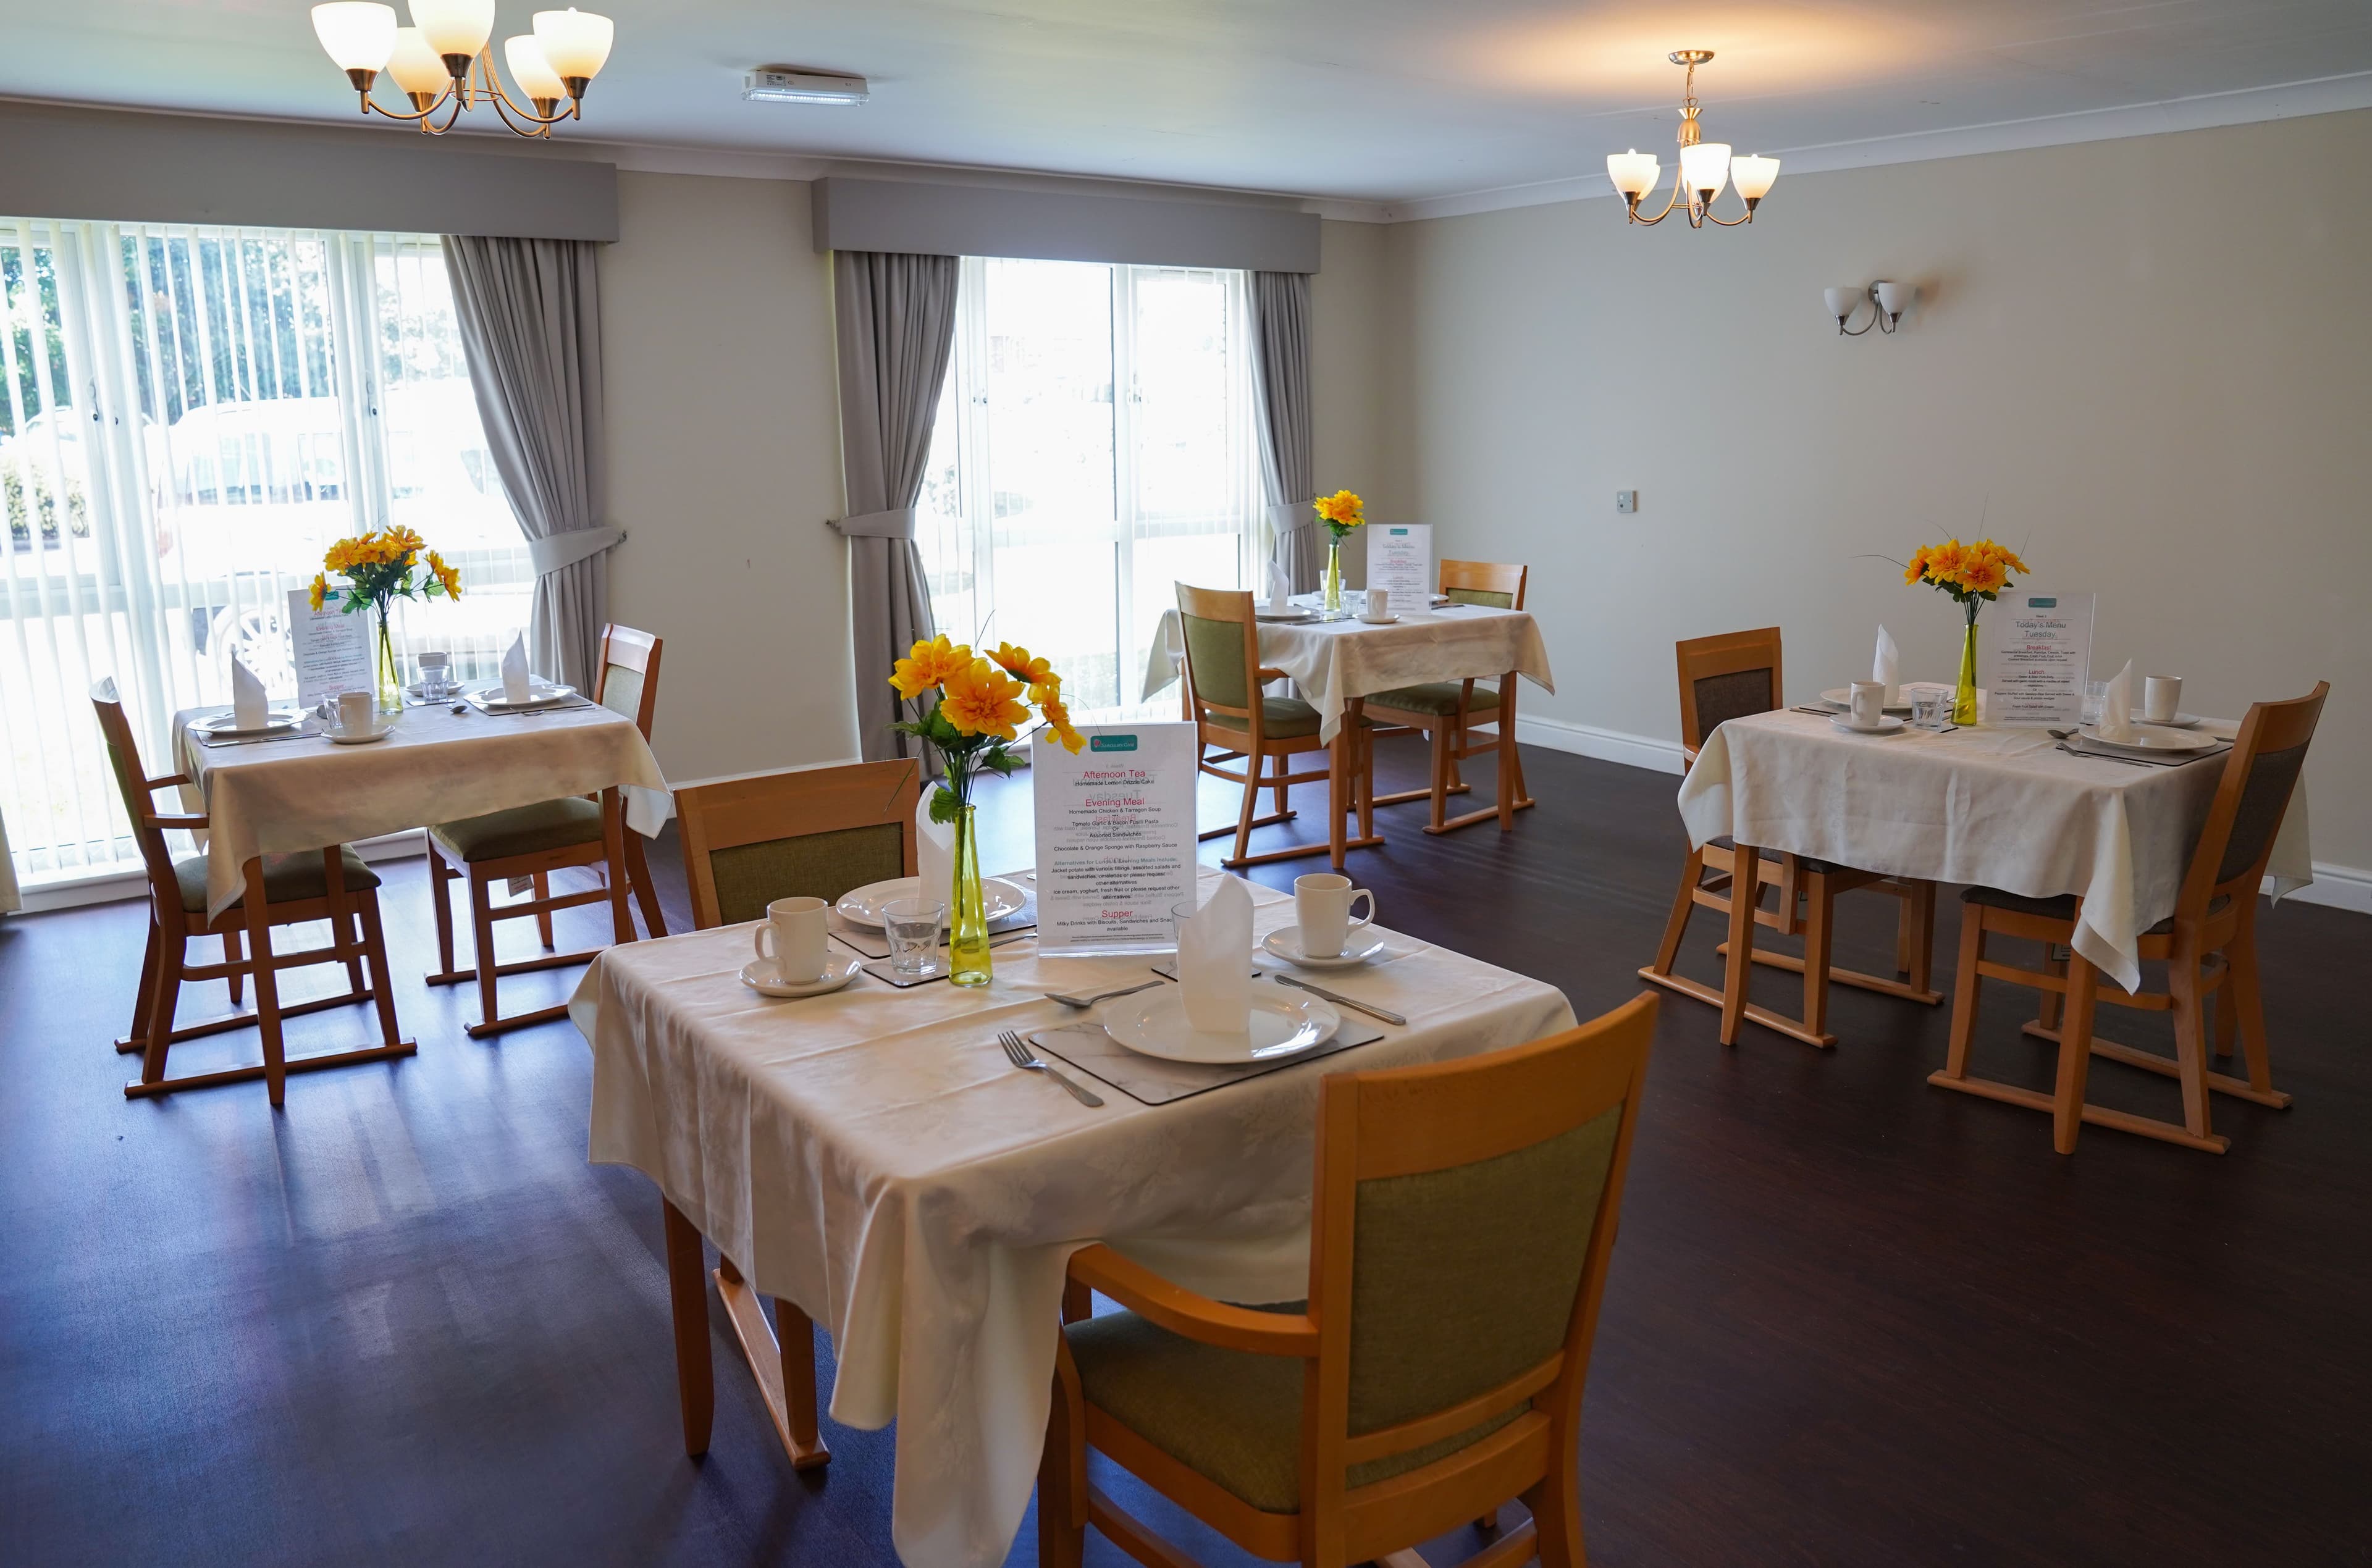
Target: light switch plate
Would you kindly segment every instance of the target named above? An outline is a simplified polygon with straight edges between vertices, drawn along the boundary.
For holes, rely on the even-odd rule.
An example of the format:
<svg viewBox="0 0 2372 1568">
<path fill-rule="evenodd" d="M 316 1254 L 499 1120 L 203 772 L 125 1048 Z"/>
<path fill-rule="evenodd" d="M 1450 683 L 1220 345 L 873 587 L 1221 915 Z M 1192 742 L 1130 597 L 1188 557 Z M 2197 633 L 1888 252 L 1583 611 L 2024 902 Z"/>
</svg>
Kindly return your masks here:
<svg viewBox="0 0 2372 1568">
<path fill-rule="evenodd" d="M 1620 490 L 1615 493 L 1615 502 L 1618 514 L 1632 514 L 1637 511 L 1637 492 L 1634 490 Z"/>
</svg>

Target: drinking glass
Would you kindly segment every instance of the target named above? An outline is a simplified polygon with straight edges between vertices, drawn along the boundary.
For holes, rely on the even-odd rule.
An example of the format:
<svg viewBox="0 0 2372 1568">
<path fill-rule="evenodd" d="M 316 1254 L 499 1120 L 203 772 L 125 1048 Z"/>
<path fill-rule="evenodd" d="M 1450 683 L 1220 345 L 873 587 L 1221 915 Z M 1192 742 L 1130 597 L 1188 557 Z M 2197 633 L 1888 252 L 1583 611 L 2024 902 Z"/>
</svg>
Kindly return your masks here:
<svg viewBox="0 0 2372 1568">
<path fill-rule="evenodd" d="M 2108 682 L 2101 680 L 2087 681 L 2081 710 L 2080 723 L 2083 727 L 2090 728 L 2099 726 L 2104 705 Z"/>
<path fill-rule="evenodd" d="M 916 897 L 893 900 L 883 907 L 883 928 L 889 947 L 894 973 L 910 976 L 924 974 L 932 969 L 948 908 L 944 901 Z"/>
<path fill-rule="evenodd" d="M 1909 692 L 1913 726 L 1921 729 L 1940 731 L 1950 727 L 1953 693 L 1947 689 L 1923 689 Z"/>
<path fill-rule="evenodd" d="M 1198 912 L 1200 905 L 1195 900 L 1191 899 L 1172 906 L 1170 914 L 1173 930 L 1173 944 L 1187 923 Z"/>
</svg>

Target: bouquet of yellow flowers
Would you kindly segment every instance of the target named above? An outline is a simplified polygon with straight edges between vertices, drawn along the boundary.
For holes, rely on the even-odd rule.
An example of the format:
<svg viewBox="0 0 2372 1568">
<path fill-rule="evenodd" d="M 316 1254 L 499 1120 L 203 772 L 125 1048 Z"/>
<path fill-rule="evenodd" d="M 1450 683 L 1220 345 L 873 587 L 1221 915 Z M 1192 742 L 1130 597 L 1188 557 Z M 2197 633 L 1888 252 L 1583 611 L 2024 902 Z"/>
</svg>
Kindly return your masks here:
<svg viewBox="0 0 2372 1568">
<path fill-rule="evenodd" d="M 1319 497 L 1313 504 L 1316 513 L 1338 542 L 1365 523 L 1363 502 L 1356 494 L 1342 489 L 1331 495 Z"/>
<path fill-rule="evenodd" d="M 331 600 L 339 601 L 343 614 L 375 609 L 378 615 L 375 663 L 378 705 L 384 714 L 401 711 L 401 697 L 389 623 L 390 603 L 400 598 L 458 599 L 461 593 L 459 572 L 436 552 L 424 550 L 424 541 L 414 530 L 401 525 L 335 541 L 324 554 L 324 573 L 318 573 L 309 587 L 309 603 L 317 612 Z M 344 587 L 331 587 L 328 575 L 334 572 L 344 579 Z M 426 566 L 415 581 L 414 574 L 424 551 Z"/>
<path fill-rule="evenodd" d="M 2000 592 L 2013 586 L 2010 573 L 2026 574 L 2029 568 L 2016 552 L 1989 539 L 1964 545 L 1955 538 L 1938 545 L 1920 547 L 1905 564 L 1905 584 L 1924 584 L 1943 590 L 1962 606 L 1966 620 L 1953 712 L 1954 723 L 1967 725 L 1977 723 L 1977 620 L 1983 603 L 1994 600 Z"/>
</svg>

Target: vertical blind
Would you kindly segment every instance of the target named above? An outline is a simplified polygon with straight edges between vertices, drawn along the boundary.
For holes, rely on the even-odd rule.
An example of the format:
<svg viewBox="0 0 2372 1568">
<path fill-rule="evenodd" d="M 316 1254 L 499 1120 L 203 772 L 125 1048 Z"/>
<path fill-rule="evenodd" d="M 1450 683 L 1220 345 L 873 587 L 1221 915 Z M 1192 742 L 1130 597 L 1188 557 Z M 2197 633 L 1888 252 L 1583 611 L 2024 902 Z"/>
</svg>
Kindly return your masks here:
<svg viewBox="0 0 2372 1568">
<path fill-rule="evenodd" d="M 125 697 L 151 772 L 168 772 L 167 728 L 175 709 L 227 701 L 231 659 L 249 663 L 276 698 L 296 693 L 285 634 L 287 593 L 308 583 L 335 537 L 401 523 L 414 528 L 464 573 L 460 603 L 404 607 L 394 621 L 401 652 L 450 648 L 464 675 L 488 673 L 526 616 L 532 572 L 479 426 L 435 237 L 77 223 L 0 217 L 0 504 L 7 519 L 0 557 L 0 796 L 19 874 L 29 884 L 122 868 L 137 861 L 87 701 L 90 682 L 112 675 Z"/>
</svg>

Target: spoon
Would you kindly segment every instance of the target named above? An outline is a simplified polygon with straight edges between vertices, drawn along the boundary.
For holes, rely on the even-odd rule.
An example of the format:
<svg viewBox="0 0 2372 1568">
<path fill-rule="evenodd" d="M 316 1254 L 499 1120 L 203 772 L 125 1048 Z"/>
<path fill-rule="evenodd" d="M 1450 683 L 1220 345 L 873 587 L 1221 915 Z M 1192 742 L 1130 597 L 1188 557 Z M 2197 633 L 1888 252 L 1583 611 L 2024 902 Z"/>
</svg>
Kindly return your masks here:
<svg viewBox="0 0 2372 1568">
<path fill-rule="evenodd" d="M 1157 979 L 1148 982 L 1083 997 L 1064 993 L 1047 993 L 1048 999 L 1068 1007 L 1082 1009 L 1090 1008 L 1101 1001 L 1134 993 L 1162 985 L 1165 981 Z"/>
</svg>

